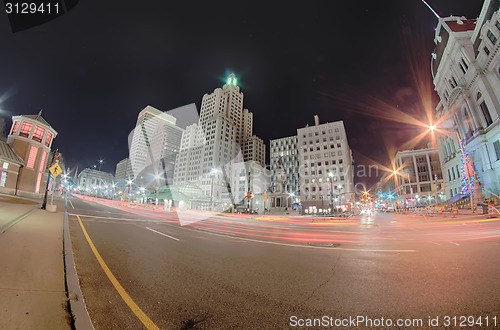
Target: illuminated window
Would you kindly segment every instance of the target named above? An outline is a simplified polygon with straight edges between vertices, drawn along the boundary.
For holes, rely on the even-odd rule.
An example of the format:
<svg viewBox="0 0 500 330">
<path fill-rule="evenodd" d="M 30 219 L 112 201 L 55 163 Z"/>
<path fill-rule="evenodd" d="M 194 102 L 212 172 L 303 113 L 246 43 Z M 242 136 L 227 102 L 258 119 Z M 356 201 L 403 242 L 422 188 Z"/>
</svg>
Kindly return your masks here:
<svg viewBox="0 0 500 330">
<path fill-rule="evenodd" d="M 39 166 L 39 171 L 42 172 L 44 171 L 45 161 L 46 161 L 47 153 L 46 151 L 43 151 L 41 159 Z"/>
<path fill-rule="evenodd" d="M 5 162 L 4 162 L 2 166 L 3 169 L 8 169 L 9 167 L 9 163 Z"/>
<path fill-rule="evenodd" d="M 21 122 L 17 121 L 16 121 L 13 126 L 12 128 L 11 135 L 13 135 L 17 134 L 17 132 L 19 128 L 19 123 Z"/>
<path fill-rule="evenodd" d="M 23 137 L 28 137 L 31 131 L 32 125 L 31 123 L 27 122 L 23 122 L 20 133 L 19 135 Z"/>
<path fill-rule="evenodd" d="M 46 146 L 50 146 L 50 145 L 52 138 L 52 133 L 50 132 L 48 132 L 46 137 L 45 144 Z"/>
<path fill-rule="evenodd" d="M 41 180 L 42 176 L 42 173 L 38 173 L 36 186 L 35 188 L 35 192 L 38 193 L 40 189 Z"/>
<path fill-rule="evenodd" d="M 27 168 L 33 168 L 36 158 L 38 150 L 38 148 L 34 146 L 31 146 L 31 147 L 27 163 Z"/>
<path fill-rule="evenodd" d="M 46 130 L 38 126 L 36 126 L 34 131 L 33 138 L 32 138 L 34 141 L 41 142 L 44 134 Z"/>
<path fill-rule="evenodd" d="M 6 186 L 7 172 L 1 172 L 0 181 L 0 187 L 4 187 Z"/>
</svg>

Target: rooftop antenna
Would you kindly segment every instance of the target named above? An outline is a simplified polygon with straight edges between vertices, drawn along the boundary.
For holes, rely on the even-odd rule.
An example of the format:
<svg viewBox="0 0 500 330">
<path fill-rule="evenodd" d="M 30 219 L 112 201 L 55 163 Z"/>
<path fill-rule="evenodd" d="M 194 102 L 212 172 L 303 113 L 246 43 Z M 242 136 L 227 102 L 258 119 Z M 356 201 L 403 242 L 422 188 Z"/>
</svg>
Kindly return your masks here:
<svg viewBox="0 0 500 330">
<path fill-rule="evenodd" d="M 441 18 L 433 8 L 424 0 L 422 0 L 422 1 L 432 12 L 438 19 L 439 21 Z"/>
</svg>

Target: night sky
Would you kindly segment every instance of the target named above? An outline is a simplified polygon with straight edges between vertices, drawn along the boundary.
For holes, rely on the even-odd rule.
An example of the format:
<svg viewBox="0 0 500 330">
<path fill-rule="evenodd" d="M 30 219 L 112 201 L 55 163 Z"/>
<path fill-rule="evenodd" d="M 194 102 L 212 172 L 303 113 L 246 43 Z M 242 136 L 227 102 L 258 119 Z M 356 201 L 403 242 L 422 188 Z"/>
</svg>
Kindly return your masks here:
<svg viewBox="0 0 500 330">
<path fill-rule="evenodd" d="M 314 123 L 313 116 L 318 113 L 321 122 L 344 120 L 350 145 L 353 150 L 356 163 L 368 165 L 372 160 L 388 164 L 388 151 L 394 150 L 420 132 L 417 127 L 389 119 L 399 110 L 425 121 L 422 94 L 416 87 L 416 80 L 429 88 L 426 98 L 436 104 L 429 68 L 437 19 L 420 0 L 366 0 L 309 2 L 205 1 L 198 4 L 182 1 L 101 1 L 80 0 L 76 7 L 59 18 L 28 30 L 12 33 L 6 14 L 0 12 L 0 123 L 3 127 L 2 137 L 7 134 L 11 124 L 10 116 L 20 114 L 36 114 L 43 108 L 43 116 L 59 133 L 53 144 L 64 154 L 68 166 L 91 167 L 100 158 L 105 159 L 101 169 L 114 173 L 116 162 L 128 156 L 127 136 L 134 127 L 139 112 L 148 104 L 165 111 L 195 102 L 198 109 L 203 95 L 223 85 L 225 76 L 231 72 L 237 74 L 244 97 L 244 106 L 254 113 L 254 134 L 264 139 L 269 152 L 269 140 L 296 134 L 296 129 Z M 483 0 L 428 0 L 429 4 L 443 17 L 453 15 L 476 19 L 479 15 Z M 384 115 L 377 118 L 379 108 Z M 412 66 L 418 74 L 412 74 Z"/>
</svg>

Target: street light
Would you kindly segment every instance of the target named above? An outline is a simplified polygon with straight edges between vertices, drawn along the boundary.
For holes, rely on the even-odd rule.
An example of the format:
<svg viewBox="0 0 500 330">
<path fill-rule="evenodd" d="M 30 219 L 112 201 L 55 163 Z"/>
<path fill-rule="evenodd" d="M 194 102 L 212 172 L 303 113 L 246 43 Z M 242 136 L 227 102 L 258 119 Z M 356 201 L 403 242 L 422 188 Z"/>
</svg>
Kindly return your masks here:
<svg viewBox="0 0 500 330">
<path fill-rule="evenodd" d="M 330 191 L 329 206 L 332 212 L 333 212 L 333 206 L 332 202 L 333 196 L 333 172 L 329 172 L 328 177 L 329 175 L 330 185 Z"/>
<path fill-rule="evenodd" d="M 99 171 L 101 171 L 101 166 L 103 162 L 103 159 L 99 159 Z"/>
</svg>

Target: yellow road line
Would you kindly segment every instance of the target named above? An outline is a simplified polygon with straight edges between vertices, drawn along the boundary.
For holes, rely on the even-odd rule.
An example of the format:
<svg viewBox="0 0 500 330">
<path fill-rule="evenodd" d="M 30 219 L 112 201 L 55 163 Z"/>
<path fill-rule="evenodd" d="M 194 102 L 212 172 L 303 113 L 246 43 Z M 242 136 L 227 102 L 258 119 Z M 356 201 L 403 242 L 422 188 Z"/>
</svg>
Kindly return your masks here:
<svg viewBox="0 0 500 330">
<path fill-rule="evenodd" d="M 72 200 L 69 200 L 70 204 L 73 209 L 75 209 L 71 201 Z"/>
<path fill-rule="evenodd" d="M 89 236 L 79 216 L 77 215 L 78 220 L 84 234 L 97 260 L 111 282 L 124 301 L 132 311 L 143 324 L 147 329 L 160 329 L 153 322 L 139 307 L 132 299 L 118 281 L 106 264 L 100 255 Z"/>
</svg>

